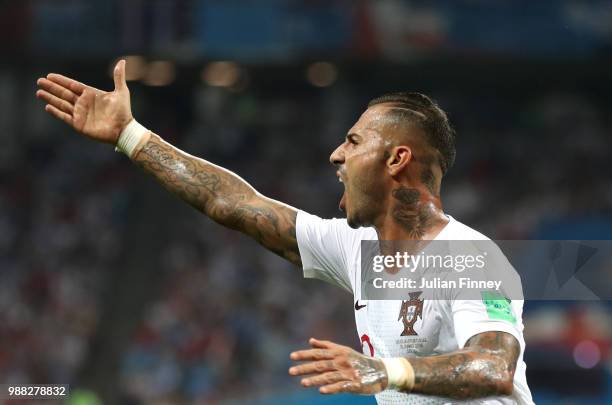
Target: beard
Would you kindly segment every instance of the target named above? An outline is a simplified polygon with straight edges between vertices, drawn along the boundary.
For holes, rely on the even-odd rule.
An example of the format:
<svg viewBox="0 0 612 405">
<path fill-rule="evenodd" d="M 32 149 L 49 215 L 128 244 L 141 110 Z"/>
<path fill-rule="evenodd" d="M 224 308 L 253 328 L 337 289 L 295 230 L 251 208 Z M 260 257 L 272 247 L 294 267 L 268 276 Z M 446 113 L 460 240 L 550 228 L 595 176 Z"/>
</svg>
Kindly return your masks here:
<svg viewBox="0 0 612 405">
<path fill-rule="evenodd" d="M 347 222 L 350 227 L 354 229 L 362 227 L 370 227 L 374 225 L 375 221 L 383 212 L 383 206 L 382 208 L 384 194 L 382 192 L 369 194 L 361 192 L 357 193 L 353 192 L 352 194 L 347 193 L 346 202 L 346 208 Z"/>
<path fill-rule="evenodd" d="M 347 167 L 345 174 L 345 193 L 343 197 L 348 224 L 351 228 L 356 229 L 360 227 L 370 227 L 375 225 L 377 219 L 384 215 L 384 210 L 387 192 L 386 183 L 384 179 L 385 174 L 383 165 L 376 162 L 369 162 L 369 164 Z"/>
</svg>

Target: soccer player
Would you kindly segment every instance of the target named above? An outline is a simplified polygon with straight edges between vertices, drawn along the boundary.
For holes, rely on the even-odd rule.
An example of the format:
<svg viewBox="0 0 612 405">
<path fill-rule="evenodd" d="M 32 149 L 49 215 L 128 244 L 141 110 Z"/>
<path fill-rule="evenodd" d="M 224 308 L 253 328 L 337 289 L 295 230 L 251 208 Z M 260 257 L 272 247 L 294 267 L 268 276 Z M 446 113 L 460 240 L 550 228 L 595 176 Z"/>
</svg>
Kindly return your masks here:
<svg viewBox="0 0 612 405">
<path fill-rule="evenodd" d="M 133 119 L 130 106 L 130 95 L 125 79 L 125 61 L 119 61 L 114 70 L 114 92 L 104 92 L 56 73 L 38 80 L 37 96 L 46 102 L 45 110 L 90 139 L 113 145 L 155 178 L 166 188 L 220 224 L 247 234 L 264 246 L 303 269 L 305 276 L 322 279 L 354 294 L 356 323 L 364 354 L 333 342 L 310 339 L 311 348 L 291 353 L 291 359 L 300 362 L 289 369 L 291 375 L 301 375 L 303 387 L 318 387 L 323 394 L 346 392 L 375 395 L 379 404 L 436 404 L 464 400 L 476 404 L 533 404 L 525 377 L 522 300 L 502 301 L 503 311 L 491 311 L 485 302 L 478 300 L 419 300 L 420 317 L 410 325 L 411 333 L 404 334 L 403 301 L 360 300 L 360 240 L 486 240 L 486 237 L 444 213 L 440 199 L 441 179 L 455 159 L 454 133 L 444 112 L 426 96 L 416 93 L 396 93 L 374 99 L 329 158 L 346 190 L 339 204 L 347 219 L 322 219 L 261 195 L 234 173 L 173 147 Z"/>
</svg>

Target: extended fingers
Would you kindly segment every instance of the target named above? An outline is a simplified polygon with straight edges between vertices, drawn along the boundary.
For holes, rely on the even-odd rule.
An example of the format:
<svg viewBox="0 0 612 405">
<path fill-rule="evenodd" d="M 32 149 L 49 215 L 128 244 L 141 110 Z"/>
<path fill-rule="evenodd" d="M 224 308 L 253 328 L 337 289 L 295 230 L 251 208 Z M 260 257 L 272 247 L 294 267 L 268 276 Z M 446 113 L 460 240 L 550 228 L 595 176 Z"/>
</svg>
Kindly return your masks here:
<svg viewBox="0 0 612 405">
<path fill-rule="evenodd" d="M 301 382 L 304 387 L 323 386 L 328 385 L 342 381 L 347 381 L 349 380 L 342 372 L 338 371 L 331 371 L 318 375 L 302 379 Z"/>
<path fill-rule="evenodd" d="M 73 113 L 74 108 L 73 104 L 69 103 L 69 102 L 54 95 L 44 90 L 38 90 L 35 95 L 51 105 L 66 113 L 71 114 Z"/>
<path fill-rule="evenodd" d="M 57 118 L 65 122 L 70 125 L 72 125 L 72 117 L 71 115 L 64 112 L 53 106 L 53 105 L 48 104 L 45 106 L 45 110 Z"/>
<path fill-rule="evenodd" d="M 79 96 L 69 89 L 50 80 L 43 78 L 37 80 L 38 86 L 49 93 L 70 103 L 75 104 Z"/>
<path fill-rule="evenodd" d="M 333 394 L 345 392 L 352 393 L 358 393 L 360 390 L 360 384 L 357 382 L 349 380 L 344 380 L 346 381 L 341 381 L 326 385 L 319 388 L 319 392 L 323 394 Z"/>
<path fill-rule="evenodd" d="M 289 373 L 292 375 L 301 375 L 317 373 L 322 373 L 328 371 L 332 371 L 336 369 L 333 360 L 322 360 L 294 366 L 289 369 Z"/>
<path fill-rule="evenodd" d="M 77 95 L 81 95 L 84 90 L 89 87 L 82 83 L 75 80 L 62 75 L 60 74 L 52 73 L 47 75 L 47 79 L 71 91 Z"/>
<path fill-rule="evenodd" d="M 331 351 L 324 349 L 308 349 L 306 350 L 302 350 L 293 352 L 289 355 L 291 359 L 297 361 L 302 361 L 325 360 L 331 360 L 336 356 Z"/>
<path fill-rule="evenodd" d="M 330 341 L 324 340 L 319 340 L 314 338 L 310 338 L 309 343 L 313 348 L 330 349 L 341 346 Z"/>
</svg>

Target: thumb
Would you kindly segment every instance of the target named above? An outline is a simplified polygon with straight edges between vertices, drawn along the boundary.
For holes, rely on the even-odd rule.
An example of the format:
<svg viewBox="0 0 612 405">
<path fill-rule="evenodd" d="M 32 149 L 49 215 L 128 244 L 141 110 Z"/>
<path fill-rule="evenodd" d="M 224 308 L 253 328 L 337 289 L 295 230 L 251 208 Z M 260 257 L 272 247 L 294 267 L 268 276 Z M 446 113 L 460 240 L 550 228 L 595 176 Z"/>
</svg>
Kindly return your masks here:
<svg viewBox="0 0 612 405">
<path fill-rule="evenodd" d="M 115 90 L 119 90 L 126 89 L 127 87 L 126 79 L 125 70 L 126 61 L 122 59 L 116 65 L 113 72 L 113 76 L 114 80 Z"/>
</svg>

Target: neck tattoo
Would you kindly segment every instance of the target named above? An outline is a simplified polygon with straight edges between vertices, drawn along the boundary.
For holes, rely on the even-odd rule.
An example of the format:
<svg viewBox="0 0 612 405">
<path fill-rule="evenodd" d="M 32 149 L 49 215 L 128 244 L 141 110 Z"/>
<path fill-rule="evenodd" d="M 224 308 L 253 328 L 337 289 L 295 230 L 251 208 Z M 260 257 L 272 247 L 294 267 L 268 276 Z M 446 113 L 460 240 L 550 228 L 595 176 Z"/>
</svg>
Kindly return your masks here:
<svg viewBox="0 0 612 405">
<path fill-rule="evenodd" d="M 396 206 L 394 207 L 392 215 L 396 222 L 400 224 L 409 234 L 411 238 L 418 239 L 422 238 L 430 227 L 433 225 L 433 218 L 431 213 L 426 204 L 421 204 L 420 198 L 421 194 L 418 189 L 401 187 L 392 191 L 392 195 L 396 201 Z"/>
</svg>

